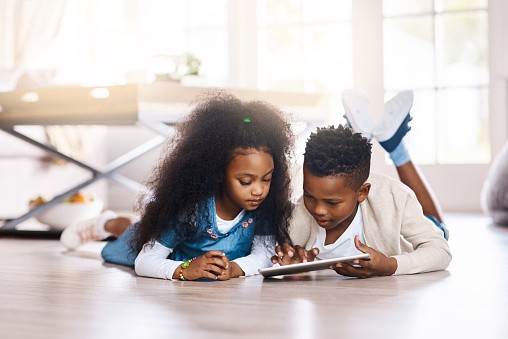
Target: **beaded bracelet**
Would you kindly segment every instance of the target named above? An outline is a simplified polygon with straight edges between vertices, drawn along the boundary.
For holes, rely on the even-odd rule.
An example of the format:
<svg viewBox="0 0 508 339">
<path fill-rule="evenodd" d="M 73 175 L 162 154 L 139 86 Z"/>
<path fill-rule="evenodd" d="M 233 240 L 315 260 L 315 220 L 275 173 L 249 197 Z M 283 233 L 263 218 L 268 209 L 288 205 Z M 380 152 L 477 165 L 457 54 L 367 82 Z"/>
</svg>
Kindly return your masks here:
<svg viewBox="0 0 508 339">
<path fill-rule="evenodd" d="M 179 279 L 183 281 L 186 280 L 184 276 L 183 275 L 183 269 L 181 269 L 179 273 Z"/>
<path fill-rule="evenodd" d="M 197 258 L 193 258 L 193 259 L 188 260 L 184 262 L 181 264 L 181 268 L 179 274 L 179 279 L 183 281 L 186 280 L 183 274 L 184 269 L 188 268 L 189 267 L 191 262 Z"/>
</svg>

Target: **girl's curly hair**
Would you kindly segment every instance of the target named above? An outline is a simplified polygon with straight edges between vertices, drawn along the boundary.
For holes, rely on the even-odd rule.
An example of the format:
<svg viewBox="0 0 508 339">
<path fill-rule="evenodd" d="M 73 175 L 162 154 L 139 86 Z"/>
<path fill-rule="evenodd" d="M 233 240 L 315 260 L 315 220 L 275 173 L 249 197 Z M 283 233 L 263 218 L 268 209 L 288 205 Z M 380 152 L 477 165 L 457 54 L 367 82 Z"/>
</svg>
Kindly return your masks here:
<svg viewBox="0 0 508 339">
<path fill-rule="evenodd" d="M 170 220 L 179 220 L 184 227 L 177 229 L 186 236 L 193 234 L 197 226 L 198 204 L 220 191 L 226 168 L 234 155 L 235 150 L 252 148 L 266 151 L 273 157 L 274 171 L 268 196 L 255 212 L 257 225 L 274 234 L 279 244 L 288 241 L 288 221 L 291 214 L 289 161 L 292 156 L 294 139 L 290 124 L 282 111 L 267 103 L 259 101 L 244 102 L 232 95 L 223 91 L 214 91 L 208 93 L 199 101 L 187 117 L 177 125 L 177 133 L 166 146 L 164 159 L 155 169 L 148 184 L 153 194 L 142 210 L 142 217 L 138 226 L 135 246 L 139 251 L 145 243 L 152 242 L 158 238 L 166 227 L 171 227 Z"/>
<path fill-rule="evenodd" d="M 372 145 L 367 138 L 362 137 L 361 133 L 355 133 L 350 129 L 340 125 L 336 128 L 333 126 L 318 128 L 316 132 L 311 134 L 306 145 L 304 157 L 304 163 L 311 172 L 319 177 L 334 176 L 339 175 L 347 178 L 348 183 L 352 189 L 358 189 L 368 178 L 370 170 L 371 154 L 371 149 Z"/>
</svg>

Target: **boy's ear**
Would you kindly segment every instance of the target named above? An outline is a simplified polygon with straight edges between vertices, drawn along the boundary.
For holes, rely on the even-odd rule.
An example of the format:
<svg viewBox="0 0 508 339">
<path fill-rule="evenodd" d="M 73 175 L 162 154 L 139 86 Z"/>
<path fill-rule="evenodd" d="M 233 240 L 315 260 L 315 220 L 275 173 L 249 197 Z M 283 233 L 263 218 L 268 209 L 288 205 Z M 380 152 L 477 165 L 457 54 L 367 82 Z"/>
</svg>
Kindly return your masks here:
<svg viewBox="0 0 508 339">
<path fill-rule="evenodd" d="M 362 202 L 367 198 L 370 191 L 371 184 L 369 183 L 365 183 L 359 188 L 358 193 L 357 201 L 360 203 Z"/>
</svg>

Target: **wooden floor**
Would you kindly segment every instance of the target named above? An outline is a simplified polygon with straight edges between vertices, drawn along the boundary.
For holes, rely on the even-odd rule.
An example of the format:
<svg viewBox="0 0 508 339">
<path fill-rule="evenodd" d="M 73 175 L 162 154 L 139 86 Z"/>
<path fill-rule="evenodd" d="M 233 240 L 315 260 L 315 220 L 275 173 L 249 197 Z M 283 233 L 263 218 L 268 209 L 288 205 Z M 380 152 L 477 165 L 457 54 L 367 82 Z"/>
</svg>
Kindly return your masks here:
<svg viewBox="0 0 508 339">
<path fill-rule="evenodd" d="M 454 257 L 448 271 L 406 276 L 373 278 L 364 280 L 343 278 L 333 272 L 314 275 L 305 275 L 293 280 L 264 280 L 259 276 L 231 280 L 226 282 L 177 282 L 137 277 L 132 270 L 102 263 L 98 252 L 102 244 L 89 245 L 74 253 L 66 252 L 56 240 L 40 240 L 0 238 L 0 338 L 279 338 L 508 338 L 508 229 L 491 225 L 486 217 L 470 215 L 448 215 L 448 223 L 451 233 L 450 244 Z"/>
</svg>

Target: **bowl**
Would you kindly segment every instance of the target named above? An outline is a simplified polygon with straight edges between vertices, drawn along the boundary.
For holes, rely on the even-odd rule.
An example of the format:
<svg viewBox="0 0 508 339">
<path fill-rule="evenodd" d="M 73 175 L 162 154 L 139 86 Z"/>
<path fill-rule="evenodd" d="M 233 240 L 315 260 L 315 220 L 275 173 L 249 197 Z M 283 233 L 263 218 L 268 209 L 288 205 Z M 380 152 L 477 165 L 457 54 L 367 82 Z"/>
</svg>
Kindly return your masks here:
<svg viewBox="0 0 508 339">
<path fill-rule="evenodd" d="M 51 229 L 62 230 L 74 223 L 97 217 L 102 212 L 104 205 L 100 199 L 95 198 L 91 201 L 83 202 L 71 202 L 67 201 L 61 202 L 52 207 L 48 210 L 43 212 L 36 216 L 36 219 L 41 223 L 49 225 Z"/>
</svg>

